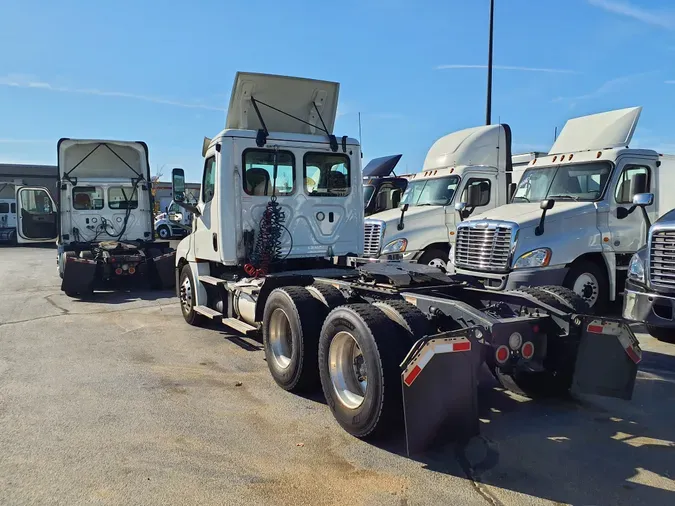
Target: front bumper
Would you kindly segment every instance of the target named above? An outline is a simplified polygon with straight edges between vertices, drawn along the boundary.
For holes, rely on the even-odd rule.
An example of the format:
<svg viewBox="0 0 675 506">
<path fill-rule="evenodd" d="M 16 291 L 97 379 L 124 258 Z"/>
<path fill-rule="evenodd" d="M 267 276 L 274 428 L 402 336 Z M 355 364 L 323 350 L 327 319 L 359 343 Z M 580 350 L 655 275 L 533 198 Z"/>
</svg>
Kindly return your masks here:
<svg viewBox="0 0 675 506">
<path fill-rule="evenodd" d="M 648 325 L 652 325 L 661 328 L 670 328 L 675 329 L 675 297 L 658 294 L 647 290 L 647 289 L 628 280 L 626 283 L 626 288 L 624 296 L 623 313 L 623 317 L 629 320 L 643 322 Z"/>
<path fill-rule="evenodd" d="M 452 266 L 448 275 L 460 277 L 468 277 L 481 282 L 487 289 L 498 290 L 514 290 L 524 286 L 539 286 L 562 285 L 563 281 L 568 273 L 569 268 L 563 266 L 559 267 L 552 267 L 529 269 L 522 269 L 514 270 L 508 273 L 492 273 L 466 270 Z"/>
</svg>

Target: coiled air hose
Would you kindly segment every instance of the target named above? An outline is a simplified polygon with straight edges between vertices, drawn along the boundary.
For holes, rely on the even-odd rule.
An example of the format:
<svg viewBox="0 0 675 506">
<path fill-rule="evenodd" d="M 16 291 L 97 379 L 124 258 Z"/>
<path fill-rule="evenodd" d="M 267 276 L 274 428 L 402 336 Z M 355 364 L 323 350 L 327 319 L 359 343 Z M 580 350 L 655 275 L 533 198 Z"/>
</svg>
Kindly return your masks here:
<svg viewBox="0 0 675 506">
<path fill-rule="evenodd" d="M 254 248 L 250 258 L 250 262 L 243 267 L 248 276 L 259 277 L 267 275 L 271 264 L 280 260 L 282 247 L 281 238 L 283 231 L 288 229 L 284 226 L 285 218 L 285 214 L 282 209 L 275 196 L 273 195 L 267 204 L 259 225 L 259 229 Z"/>
</svg>

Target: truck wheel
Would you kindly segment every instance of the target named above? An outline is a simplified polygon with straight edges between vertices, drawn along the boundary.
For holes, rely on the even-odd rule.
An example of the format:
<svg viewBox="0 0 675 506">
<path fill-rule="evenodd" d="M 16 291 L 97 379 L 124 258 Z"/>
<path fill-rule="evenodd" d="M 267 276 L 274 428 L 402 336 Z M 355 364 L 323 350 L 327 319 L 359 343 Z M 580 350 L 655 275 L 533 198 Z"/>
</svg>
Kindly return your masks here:
<svg viewBox="0 0 675 506">
<path fill-rule="evenodd" d="M 646 325 L 648 333 L 653 337 L 659 340 L 672 343 L 675 342 L 675 330 L 651 325 Z"/>
<path fill-rule="evenodd" d="M 314 389 L 318 384 L 317 351 L 319 334 L 321 330 L 321 325 L 327 313 L 327 308 L 303 287 L 286 287 L 273 290 L 266 301 L 262 325 L 264 350 L 268 367 L 273 378 L 280 387 L 288 391 L 306 391 Z"/>
<path fill-rule="evenodd" d="M 401 426 L 403 419 L 400 364 L 410 348 L 410 341 L 400 327 L 393 323 L 381 309 L 368 304 L 353 304 L 336 308 L 328 316 L 323 326 L 319 343 L 319 370 L 324 396 L 337 422 L 349 433 L 360 438 L 375 438 L 383 436 L 390 431 Z"/>
<path fill-rule="evenodd" d="M 76 257 L 75 252 L 71 251 L 65 251 L 60 255 L 59 259 L 59 263 L 58 267 L 59 273 L 60 278 L 63 279 L 64 278 L 65 266 L 68 258 L 72 257 Z"/>
<path fill-rule="evenodd" d="M 424 252 L 418 261 L 419 264 L 429 265 L 440 269 L 445 272 L 446 271 L 449 257 L 448 251 L 443 250 L 439 248 L 430 248 Z"/>
<path fill-rule="evenodd" d="M 186 322 L 191 325 L 200 327 L 204 325 L 207 319 L 202 315 L 194 311 L 195 303 L 195 293 L 196 287 L 190 266 L 186 264 L 181 271 L 179 282 L 180 283 L 179 292 L 179 297 L 181 305 L 181 311 Z"/>
<path fill-rule="evenodd" d="M 321 302 L 330 310 L 331 310 L 338 306 L 345 304 L 346 300 L 345 297 L 340 290 L 331 285 L 323 283 L 315 283 L 307 287 L 307 289 L 313 297 Z"/>
<path fill-rule="evenodd" d="M 403 300 L 384 300 L 375 302 L 372 305 L 382 310 L 386 316 L 403 329 L 408 336 L 410 340 L 411 345 L 415 342 L 429 333 L 430 325 L 429 321 L 421 310 L 415 306 Z"/>
<path fill-rule="evenodd" d="M 171 231 L 169 227 L 165 225 L 162 225 L 158 227 L 157 232 L 160 238 L 164 240 L 170 239 L 171 235 Z"/>
<path fill-rule="evenodd" d="M 587 303 L 590 309 L 596 314 L 602 314 L 609 302 L 609 283 L 606 272 L 599 266 L 593 262 L 585 260 L 581 260 L 573 263 L 563 282 L 563 286 L 572 290 L 583 298 Z"/>
</svg>

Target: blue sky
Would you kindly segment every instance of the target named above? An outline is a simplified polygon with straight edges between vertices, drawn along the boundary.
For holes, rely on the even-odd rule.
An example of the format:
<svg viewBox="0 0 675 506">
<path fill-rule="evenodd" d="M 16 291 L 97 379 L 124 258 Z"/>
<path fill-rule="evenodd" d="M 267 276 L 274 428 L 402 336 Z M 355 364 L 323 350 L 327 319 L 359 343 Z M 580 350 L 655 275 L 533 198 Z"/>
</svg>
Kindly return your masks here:
<svg viewBox="0 0 675 506">
<path fill-rule="evenodd" d="M 339 81 L 342 85 L 336 134 L 358 137 L 358 112 L 362 113 L 364 163 L 370 158 L 402 152 L 401 170 L 419 171 L 427 150 L 436 138 L 455 130 L 483 124 L 485 112 L 488 0 L 345 0 L 341 2 L 212 0 L 172 1 L 0 0 L 0 163 L 56 163 L 56 141 L 61 137 L 103 138 L 145 140 L 149 145 L 153 171 L 164 166 L 165 180 L 172 166 L 183 166 L 191 180 L 200 179 L 202 138 L 222 130 L 234 74 L 238 70 L 292 75 Z M 570 117 L 621 107 L 644 105 L 644 111 L 633 145 L 675 153 L 675 126 L 670 114 L 675 108 L 675 6 L 670 0 L 496 0 L 493 118 L 512 125 L 515 152 L 550 148 L 554 133 Z"/>
</svg>

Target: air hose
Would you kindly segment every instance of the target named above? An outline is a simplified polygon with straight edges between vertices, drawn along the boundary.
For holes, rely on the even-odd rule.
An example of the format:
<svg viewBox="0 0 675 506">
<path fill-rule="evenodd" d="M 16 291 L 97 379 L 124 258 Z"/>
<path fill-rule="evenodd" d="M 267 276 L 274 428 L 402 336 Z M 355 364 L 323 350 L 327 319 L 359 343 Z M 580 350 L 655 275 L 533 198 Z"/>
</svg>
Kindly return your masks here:
<svg viewBox="0 0 675 506">
<path fill-rule="evenodd" d="M 248 276 L 259 277 L 267 275 L 271 264 L 281 259 L 281 250 L 282 248 L 281 237 L 284 230 L 285 214 L 282 209 L 275 196 L 272 196 L 265 209 L 259 225 L 259 229 L 254 248 L 250 258 L 250 262 L 243 267 Z"/>
</svg>

